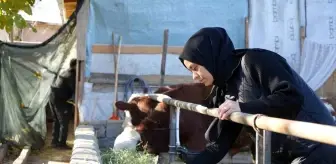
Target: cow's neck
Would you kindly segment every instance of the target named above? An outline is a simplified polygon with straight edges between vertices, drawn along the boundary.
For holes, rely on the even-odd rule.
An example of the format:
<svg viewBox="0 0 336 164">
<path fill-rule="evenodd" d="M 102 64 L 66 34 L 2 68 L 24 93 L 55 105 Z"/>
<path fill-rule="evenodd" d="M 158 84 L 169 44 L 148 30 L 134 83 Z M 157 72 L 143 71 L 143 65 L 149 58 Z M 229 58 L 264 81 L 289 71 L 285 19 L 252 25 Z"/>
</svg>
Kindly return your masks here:
<svg viewBox="0 0 336 164">
<path fill-rule="evenodd" d="M 204 96 L 203 94 L 204 100 L 210 99 L 209 98 L 209 96 L 210 98 L 215 88 L 215 86 L 213 85 L 211 86 L 206 87 L 205 92 Z"/>
</svg>

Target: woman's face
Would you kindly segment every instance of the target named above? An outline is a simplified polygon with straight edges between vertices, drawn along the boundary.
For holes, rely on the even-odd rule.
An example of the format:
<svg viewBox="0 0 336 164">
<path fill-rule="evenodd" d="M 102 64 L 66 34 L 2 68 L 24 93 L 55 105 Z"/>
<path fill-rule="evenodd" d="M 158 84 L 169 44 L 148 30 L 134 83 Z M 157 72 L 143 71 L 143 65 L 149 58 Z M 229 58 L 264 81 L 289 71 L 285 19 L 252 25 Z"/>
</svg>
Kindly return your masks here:
<svg viewBox="0 0 336 164">
<path fill-rule="evenodd" d="M 183 61 L 183 62 L 186 67 L 192 72 L 193 76 L 193 80 L 197 81 L 198 82 L 202 83 L 206 86 L 210 86 L 212 85 L 214 80 L 212 75 L 211 74 L 206 68 L 202 66 L 191 62 L 186 60 Z"/>
</svg>

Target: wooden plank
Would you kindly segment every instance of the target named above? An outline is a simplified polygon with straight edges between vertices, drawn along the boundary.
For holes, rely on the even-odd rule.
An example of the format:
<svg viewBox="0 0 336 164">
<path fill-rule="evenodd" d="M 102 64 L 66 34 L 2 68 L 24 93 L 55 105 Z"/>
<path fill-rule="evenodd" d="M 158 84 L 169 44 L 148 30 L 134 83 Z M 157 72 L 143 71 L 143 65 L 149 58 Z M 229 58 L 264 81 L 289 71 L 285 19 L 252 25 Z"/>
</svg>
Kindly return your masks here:
<svg viewBox="0 0 336 164">
<path fill-rule="evenodd" d="M 301 54 L 302 56 L 302 52 L 305 38 L 306 38 L 306 28 L 303 26 L 301 26 L 300 29 L 300 48 Z"/>
<path fill-rule="evenodd" d="M 110 73 L 91 73 L 91 77 L 85 80 L 87 81 L 87 82 L 99 84 L 114 84 L 114 74 Z M 193 82 L 191 74 L 190 76 L 172 75 L 165 75 L 165 84 L 163 85 L 172 85 L 176 84 Z M 147 84 L 152 86 L 156 86 L 159 84 L 160 80 L 160 75 L 140 75 L 137 77 L 139 77 L 147 82 Z M 118 77 L 119 82 L 117 82 L 121 85 L 125 83 L 131 78 L 135 76 L 136 75 L 124 74 L 119 74 Z"/>
<path fill-rule="evenodd" d="M 79 123 L 79 107 L 82 101 L 83 95 L 84 86 L 84 82 L 85 78 L 84 77 L 85 61 L 83 60 L 77 60 L 76 75 L 76 83 L 75 100 L 75 104 L 74 121 L 74 130 L 75 130 Z"/>
<path fill-rule="evenodd" d="M 119 36 L 118 43 L 117 51 L 119 51 L 115 54 L 114 55 L 114 67 L 115 65 L 114 69 L 115 77 L 114 75 L 115 80 L 114 93 L 114 105 L 117 102 L 118 98 L 118 81 L 119 65 L 119 59 L 121 47 L 122 40 L 122 36 Z M 118 109 L 114 106 L 113 114 L 112 119 L 115 120 L 119 120 L 118 113 Z M 114 45 L 114 33 L 112 33 L 112 45 Z"/>
<path fill-rule="evenodd" d="M 67 19 L 68 19 L 75 10 L 77 5 L 77 2 L 65 2 L 64 5 L 65 14 Z"/>
<path fill-rule="evenodd" d="M 75 92 L 75 100 L 74 111 L 75 109 L 74 114 L 74 131 L 78 125 L 77 122 L 80 122 L 78 121 L 79 109 L 79 92 L 80 82 L 79 84 L 80 80 L 80 62 L 78 59 L 76 62 L 76 76 L 75 89 L 76 87 Z"/>
<path fill-rule="evenodd" d="M 164 38 L 162 50 L 161 68 L 160 73 L 160 86 L 163 86 L 164 82 L 165 75 L 166 59 L 167 54 L 168 42 L 168 32 L 169 32 L 167 28 L 164 32 Z"/>
<path fill-rule="evenodd" d="M 77 39 L 77 59 L 80 60 L 85 60 L 86 56 L 86 39 L 87 27 L 89 15 L 89 4 L 90 4 L 88 0 L 84 0 L 84 1 L 77 15 L 76 35 Z"/>
<path fill-rule="evenodd" d="M 121 48 L 121 54 L 150 54 L 161 55 L 162 53 L 162 46 L 156 45 L 122 45 Z M 96 44 L 92 46 L 92 53 L 95 54 L 102 54 L 100 53 L 107 54 L 113 54 L 113 49 L 117 49 L 114 45 L 114 48 L 112 45 L 104 44 Z M 167 54 L 173 54 L 178 55 L 182 53 L 183 49 L 183 47 L 179 46 L 170 46 L 168 47 L 167 48 Z"/>
<path fill-rule="evenodd" d="M 245 17 L 245 48 L 248 48 L 249 46 L 249 18 L 247 17 Z"/>
</svg>

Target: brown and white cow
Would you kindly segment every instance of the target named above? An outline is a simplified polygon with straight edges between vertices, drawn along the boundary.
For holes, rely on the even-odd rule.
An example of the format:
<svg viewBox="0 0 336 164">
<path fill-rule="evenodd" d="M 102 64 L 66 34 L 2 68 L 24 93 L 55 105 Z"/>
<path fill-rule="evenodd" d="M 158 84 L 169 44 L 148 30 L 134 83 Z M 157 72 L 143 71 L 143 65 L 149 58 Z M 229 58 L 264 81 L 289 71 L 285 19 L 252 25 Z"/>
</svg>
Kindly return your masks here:
<svg viewBox="0 0 336 164">
<path fill-rule="evenodd" d="M 128 102 L 119 101 L 115 104 L 118 109 L 123 110 L 127 110 L 131 116 L 131 123 L 141 135 L 141 142 L 146 144 L 144 148 L 150 153 L 157 154 L 168 151 L 169 139 L 169 128 L 170 116 L 169 112 L 170 108 L 167 104 L 158 102 L 153 100 L 147 96 L 141 96 L 134 98 Z M 180 114 L 180 139 L 181 145 L 194 152 L 202 151 L 205 148 L 206 142 L 204 134 L 211 122 L 215 118 L 187 110 L 181 109 Z M 211 88 L 207 87 L 200 83 L 189 83 L 187 84 L 182 84 L 164 87 L 159 88 L 155 93 L 159 93 L 164 94 L 178 100 L 199 104 L 206 105 L 209 100 L 213 97 L 208 95 L 210 94 Z M 248 147 L 253 142 L 243 130 L 242 133 L 229 153 L 232 157 L 235 154 L 240 152 L 242 148 Z"/>
</svg>

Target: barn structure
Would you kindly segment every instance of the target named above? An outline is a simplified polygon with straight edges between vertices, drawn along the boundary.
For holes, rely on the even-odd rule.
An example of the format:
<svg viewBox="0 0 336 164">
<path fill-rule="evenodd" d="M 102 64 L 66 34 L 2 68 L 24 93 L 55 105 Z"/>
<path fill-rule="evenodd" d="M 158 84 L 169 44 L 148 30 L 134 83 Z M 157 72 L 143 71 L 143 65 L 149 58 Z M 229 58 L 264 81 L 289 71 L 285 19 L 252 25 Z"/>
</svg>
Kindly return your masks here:
<svg viewBox="0 0 336 164">
<path fill-rule="evenodd" d="M 78 17 L 78 58 L 85 62 L 84 77 L 79 87 L 83 89 L 79 112 L 81 121 L 94 120 L 107 120 L 112 114 L 114 65 L 113 54 L 117 54 L 117 41 L 114 48 L 112 44 L 112 33 L 122 36 L 122 45 L 119 66 L 119 86 L 124 85 L 126 80 L 135 75 L 143 79 L 152 86 L 160 86 L 160 72 L 164 73 L 165 85 L 176 83 L 191 81 L 191 76 L 176 59 L 178 54 L 182 51 L 183 45 L 189 36 L 201 27 L 208 26 L 217 26 L 224 27 L 232 38 L 236 48 L 264 48 L 277 52 L 286 58 L 291 65 L 307 82 L 315 90 L 322 96 L 334 96 L 335 88 L 333 74 L 336 65 L 335 46 L 336 40 L 334 36 L 335 30 L 335 14 L 332 10 L 336 3 L 329 0 L 322 1 L 298 0 L 286 1 L 268 0 L 214 1 L 191 2 L 183 1 L 168 1 L 162 2 L 144 1 L 140 2 L 126 1 L 91 0 L 85 1 Z M 93 101 L 96 97 L 98 104 L 94 118 L 89 117 Z M 170 30 L 167 39 L 167 52 L 162 55 L 164 47 L 164 29 Z M 119 99 L 123 99 L 123 89 L 119 88 Z M 316 12 L 322 9 L 329 12 Z M 165 64 L 163 67 L 161 71 L 161 64 Z"/>
<path fill-rule="evenodd" d="M 285 57 L 290 64 L 321 97 L 332 97 L 336 96 L 334 73 L 336 65 L 336 44 L 335 31 L 336 13 L 332 9 L 336 7 L 336 2 L 332 0 L 315 1 L 311 0 L 291 0 L 287 1 L 275 0 L 205 1 L 177 1 L 171 0 L 163 2 L 155 1 L 125 1 L 91 0 L 85 1 L 78 16 L 77 47 L 78 58 L 82 62 L 78 87 L 79 91 L 77 95 L 78 115 L 76 123 L 109 120 L 113 114 L 114 109 L 113 104 L 115 100 L 115 83 L 118 83 L 117 100 L 125 99 L 131 93 L 125 87 L 134 76 L 138 77 L 146 82 L 151 89 L 158 86 L 191 81 L 191 76 L 177 60 L 177 55 L 183 50 L 183 45 L 189 36 L 200 28 L 207 26 L 216 26 L 225 27 L 233 41 L 236 48 L 265 48 L 276 52 Z M 118 52 L 117 41 L 113 40 L 113 35 L 122 37 L 122 41 L 119 60 L 118 69 L 114 68 L 115 56 Z M 118 72 L 118 81 L 115 80 L 115 70 Z"/>
<path fill-rule="evenodd" d="M 38 43 L 48 39 L 43 37 L 51 36 L 65 23 L 77 6 L 81 6 L 76 18 L 76 39 L 72 44 L 72 53 L 76 52 L 78 61 L 77 86 L 75 105 L 75 128 L 80 124 L 90 123 L 95 124 L 94 129 L 99 139 L 98 146 L 110 146 L 117 133 L 112 134 L 108 131 L 109 127 L 108 123 L 115 111 L 113 104 L 115 100 L 124 100 L 128 98 L 132 91 L 141 92 L 144 87 L 152 91 L 159 86 L 193 81 L 191 75 L 180 63 L 177 59 L 177 55 L 183 50 L 183 46 L 189 36 L 201 28 L 207 26 L 217 26 L 224 27 L 228 32 L 236 48 L 264 48 L 277 52 L 288 60 L 290 64 L 321 97 L 336 97 L 335 69 L 336 65 L 336 10 L 336 0 L 330 0 L 237 0 L 198 0 L 190 1 L 184 0 L 180 1 L 172 0 L 160 1 L 144 0 L 140 1 L 128 0 L 59 0 L 57 5 L 64 7 L 65 11 L 60 13 L 60 17 L 54 20 L 62 23 L 47 24 L 40 21 L 31 20 L 40 30 L 48 26 L 47 34 L 37 37 L 28 29 L 18 32 L 24 41 Z M 132 87 L 135 76 L 141 82 Z M 122 37 L 120 47 L 117 41 L 118 36 Z M 120 123 L 110 121 L 120 127 Z M 121 55 L 117 55 L 119 47 Z"/>
</svg>

